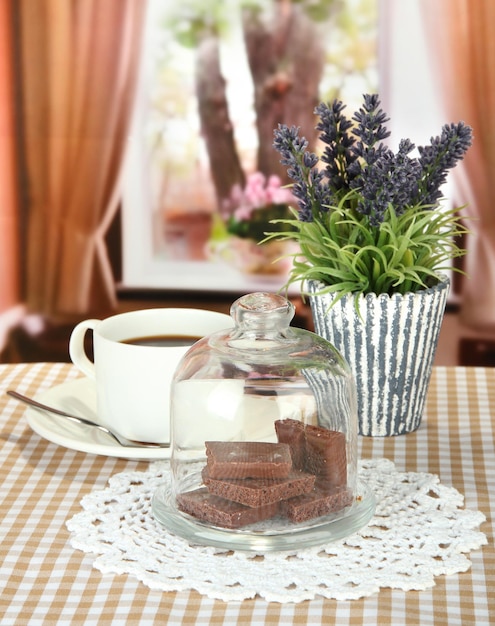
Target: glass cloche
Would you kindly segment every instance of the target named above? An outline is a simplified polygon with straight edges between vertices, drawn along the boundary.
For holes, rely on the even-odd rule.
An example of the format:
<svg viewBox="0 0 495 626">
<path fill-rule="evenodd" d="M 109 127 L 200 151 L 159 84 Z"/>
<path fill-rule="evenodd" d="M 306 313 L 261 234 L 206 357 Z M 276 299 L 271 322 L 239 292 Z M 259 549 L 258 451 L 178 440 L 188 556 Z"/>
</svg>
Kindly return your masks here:
<svg viewBox="0 0 495 626">
<path fill-rule="evenodd" d="M 354 532 L 368 522 L 374 510 L 374 499 L 357 477 L 357 417 L 355 385 L 347 363 L 329 342 L 311 332 L 289 326 L 294 314 L 294 306 L 283 296 L 267 293 L 253 293 L 240 298 L 230 307 L 236 328 L 216 333 L 200 340 L 190 348 L 177 367 L 171 388 L 171 484 L 158 489 L 153 500 L 153 511 L 156 518 L 173 532 L 196 543 L 248 550 L 279 550 L 324 543 Z"/>
</svg>

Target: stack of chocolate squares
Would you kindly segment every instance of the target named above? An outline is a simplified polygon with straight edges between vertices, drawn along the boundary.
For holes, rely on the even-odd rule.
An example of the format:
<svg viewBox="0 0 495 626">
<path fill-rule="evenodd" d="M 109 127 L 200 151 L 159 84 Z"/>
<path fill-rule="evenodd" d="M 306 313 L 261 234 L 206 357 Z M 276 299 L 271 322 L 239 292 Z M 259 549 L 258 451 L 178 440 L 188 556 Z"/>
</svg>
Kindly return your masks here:
<svg viewBox="0 0 495 626">
<path fill-rule="evenodd" d="M 278 442 L 274 443 L 250 441 L 246 442 L 205 441 L 207 461 L 202 473 L 204 487 L 177 495 L 177 505 L 180 510 L 214 526 L 236 529 L 280 515 L 293 523 L 301 523 L 339 510 L 349 505 L 353 498 L 352 493 L 347 487 L 346 443 L 344 434 L 316 426 L 306 425 L 296 420 L 287 419 L 275 421 L 275 426 Z"/>
</svg>

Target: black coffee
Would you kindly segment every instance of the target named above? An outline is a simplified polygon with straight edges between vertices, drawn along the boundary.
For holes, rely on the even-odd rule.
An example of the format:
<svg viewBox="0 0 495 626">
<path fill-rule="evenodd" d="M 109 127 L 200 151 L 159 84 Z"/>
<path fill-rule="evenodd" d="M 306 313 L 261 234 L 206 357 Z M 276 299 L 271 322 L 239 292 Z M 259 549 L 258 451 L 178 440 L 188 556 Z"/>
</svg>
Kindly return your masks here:
<svg viewBox="0 0 495 626">
<path fill-rule="evenodd" d="M 183 335 L 157 335 L 153 336 L 136 337 L 120 341 L 126 344 L 142 346 L 173 347 L 184 346 L 190 346 L 200 339 L 200 337 Z"/>
</svg>

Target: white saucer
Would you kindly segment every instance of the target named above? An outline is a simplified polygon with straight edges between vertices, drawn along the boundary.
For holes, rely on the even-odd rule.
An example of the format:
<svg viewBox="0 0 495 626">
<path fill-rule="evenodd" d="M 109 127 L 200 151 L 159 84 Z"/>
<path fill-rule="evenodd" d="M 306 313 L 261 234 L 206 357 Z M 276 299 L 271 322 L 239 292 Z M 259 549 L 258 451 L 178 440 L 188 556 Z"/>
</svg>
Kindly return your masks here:
<svg viewBox="0 0 495 626">
<path fill-rule="evenodd" d="M 165 459 L 170 457 L 170 448 L 126 448 L 121 446 L 110 437 L 99 429 L 77 424 L 56 415 L 41 411 L 28 406 L 26 414 L 27 420 L 32 430 L 42 437 L 56 444 L 79 451 L 102 455 L 136 460 L 159 459 Z M 80 378 L 54 387 L 36 396 L 36 400 L 58 409 L 64 410 L 99 423 L 96 411 L 96 390 L 93 382 L 87 378 Z"/>
</svg>

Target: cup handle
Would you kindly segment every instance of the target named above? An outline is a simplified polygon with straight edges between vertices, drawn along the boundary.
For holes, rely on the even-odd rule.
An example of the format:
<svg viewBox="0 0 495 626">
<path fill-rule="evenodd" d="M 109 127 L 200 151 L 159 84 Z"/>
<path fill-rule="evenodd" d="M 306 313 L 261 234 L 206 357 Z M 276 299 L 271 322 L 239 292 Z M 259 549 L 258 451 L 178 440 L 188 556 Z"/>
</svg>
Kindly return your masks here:
<svg viewBox="0 0 495 626">
<path fill-rule="evenodd" d="M 89 319 L 83 321 L 76 325 L 72 331 L 69 341 L 69 353 L 71 360 L 84 374 L 90 378 L 95 379 L 95 369 L 94 364 L 87 356 L 84 346 L 85 337 L 87 330 L 94 330 L 101 320 L 95 319 Z"/>
</svg>

